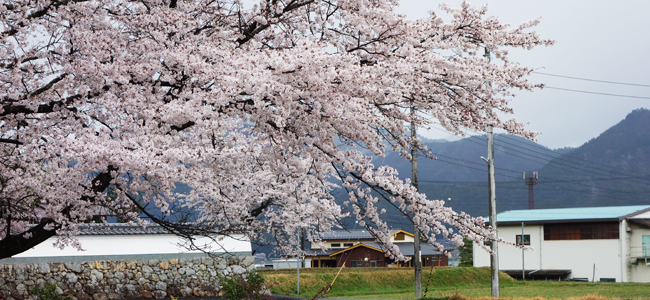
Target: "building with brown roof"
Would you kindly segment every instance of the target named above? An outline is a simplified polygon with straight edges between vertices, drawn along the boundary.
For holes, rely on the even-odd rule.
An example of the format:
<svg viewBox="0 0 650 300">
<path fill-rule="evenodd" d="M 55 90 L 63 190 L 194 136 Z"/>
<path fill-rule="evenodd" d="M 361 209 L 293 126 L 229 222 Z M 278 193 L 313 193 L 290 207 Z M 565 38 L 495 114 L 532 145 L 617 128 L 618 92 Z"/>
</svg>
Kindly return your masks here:
<svg viewBox="0 0 650 300">
<path fill-rule="evenodd" d="M 306 250 L 306 258 L 311 260 L 311 267 L 317 268 L 322 267 L 340 267 L 344 265 L 347 267 L 408 267 L 412 266 L 411 261 L 401 262 L 391 259 L 385 247 L 381 244 L 376 242 L 373 236 L 365 230 L 340 230 L 327 235 L 323 236 L 323 241 L 328 248 L 326 251 L 314 242 L 310 249 Z M 420 255 L 423 266 L 448 266 L 448 258 L 446 254 L 435 250 L 432 245 L 425 243 L 421 243 Z M 412 233 L 402 230 L 396 230 L 391 233 L 391 241 L 399 247 L 401 253 L 405 256 L 413 258 L 414 252 L 414 237 Z"/>
</svg>

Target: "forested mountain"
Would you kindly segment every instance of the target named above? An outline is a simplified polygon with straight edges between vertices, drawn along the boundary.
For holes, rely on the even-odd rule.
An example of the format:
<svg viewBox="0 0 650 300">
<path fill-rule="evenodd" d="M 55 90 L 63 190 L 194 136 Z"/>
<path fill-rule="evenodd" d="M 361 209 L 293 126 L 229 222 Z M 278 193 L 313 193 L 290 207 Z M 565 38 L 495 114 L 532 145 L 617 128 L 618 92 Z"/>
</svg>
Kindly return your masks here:
<svg viewBox="0 0 650 300">
<path fill-rule="evenodd" d="M 487 157 L 487 147 L 486 136 L 470 136 L 457 141 L 433 140 L 424 140 L 423 144 L 427 146 L 436 158 L 435 160 L 429 159 L 421 155 L 418 161 L 420 182 L 483 182 L 487 180 L 487 166 L 480 156 Z M 561 154 L 518 136 L 502 134 L 495 134 L 495 160 L 500 168 L 514 170 L 522 172 L 540 168 L 544 165 L 544 161 L 531 160 L 516 152 L 518 151 L 534 150 L 548 152 L 551 157 L 556 157 Z M 377 165 L 390 165 L 397 169 L 402 177 L 411 177 L 411 164 L 396 153 L 391 152 L 384 158 L 376 158 L 373 162 Z"/>
<path fill-rule="evenodd" d="M 429 198 L 445 200 L 452 207 L 458 211 L 464 211 L 474 215 L 485 215 L 487 211 L 487 165 L 480 157 L 487 157 L 487 142 L 485 136 L 470 136 L 457 141 L 425 140 L 424 144 L 429 148 L 436 159 L 432 160 L 421 156 L 418 161 L 420 191 L 426 193 Z M 561 156 L 562 152 L 550 149 L 517 136 L 502 134 L 495 134 L 495 161 L 497 168 L 496 172 L 497 188 L 497 198 L 509 209 L 527 207 L 527 187 L 523 183 L 523 172 L 541 169 L 551 159 Z M 373 161 L 378 165 L 390 165 L 398 170 L 402 178 L 411 178 L 411 164 L 402 157 L 395 153 L 390 153 L 384 158 L 377 158 Z M 528 156 L 527 153 L 544 153 L 541 159 Z M 401 218 L 388 217 L 395 223 Z M 566 152 L 568 148 L 561 151 Z"/>
<path fill-rule="evenodd" d="M 639 109 L 630 113 L 624 120 L 578 148 L 565 148 L 553 150 L 516 136 L 500 134 L 495 135 L 496 190 L 498 211 L 528 208 L 528 188 L 523 179 L 523 171 L 538 171 L 539 177 L 538 184 L 533 187 L 536 208 L 545 208 L 630 205 L 650 203 L 650 146 L 650 110 Z M 424 141 L 438 160 L 419 158 L 420 191 L 426 193 L 430 199 L 441 199 L 458 211 L 464 211 L 474 215 L 487 215 L 488 210 L 487 167 L 481 156 L 487 156 L 486 136 L 473 136 L 452 142 L 437 140 Z M 404 179 L 410 177 L 412 165 L 397 154 L 391 153 L 385 157 L 374 160 L 377 165 L 390 165 L 396 168 Z M 387 216 L 395 226 L 409 227 L 401 216 Z"/>
<path fill-rule="evenodd" d="M 640 108 L 630 113 L 624 120 L 577 148 L 550 149 L 516 136 L 500 134 L 495 135 L 495 151 L 497 211 L 528 209 L 528 188 L 523 179 L 523 171 L 538 171 L 539 176 L 538 183 L 534 187 L 535 208 L 551 208 L 650 204 L 650 124 L 650 110 Z M 485 216 L 488 212 L 487 166 L 480 156 L 488 156 L 485 135 L 467 137 L 457 141 L 431 140 L 423 141 L 437 159 L 433 160 L 422 157 L 418 160 L 420 184 L 420 190 L 430 198 L 444 200 L 457 211 L 464 211 L 475 216 Z M 391 165 L 399 171 L 402 178 L 411 178 L 411 164 L 398 154 L 390 153 L 385 158 L 379 157 L 373 160 L 376 166 Z M 392 209 L 387 201 L 382 201 L 379 205 L 388 209 L 384 217 L 393 227 L 411 230 L 412 226 L 405 218 Z M 347 226 L 351 228 L 355 226 L 354 220 L 345 220 Z M 342 191 L 337 201 L 345 201 L 347 197 Z"/>
<path fill-rule="evenodd" d="M 536 199 L 539 198 L 540 207 L 565 207 L 598 206 L 629 205 L 650 203 L 650 130 L 650 110 L 644 109 L 638 109 L 627 115 L 625 119 L 575 150 L 552 160 L 539 170 L 540 176 L 539 183 L 540 191 L 536 193 Z"/>
</svg>

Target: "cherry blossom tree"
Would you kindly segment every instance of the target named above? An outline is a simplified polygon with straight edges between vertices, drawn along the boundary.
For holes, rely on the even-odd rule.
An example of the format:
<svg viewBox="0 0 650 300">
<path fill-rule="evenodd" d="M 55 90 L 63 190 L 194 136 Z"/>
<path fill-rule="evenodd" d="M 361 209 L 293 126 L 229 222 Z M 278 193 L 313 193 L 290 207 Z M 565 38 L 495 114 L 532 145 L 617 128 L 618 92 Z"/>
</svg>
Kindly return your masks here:
<svg viewBox="0 0 650 300">
<path fill-rule="evenodd" d="M 388 239 L 389 230 L 377 208 L 378 201 L 388 201 L 407 215 L 434 245 L 436 233 L 448 236 L 457 244 L 463 243 L 460 235 L 452 234 L 452 228 L 478 242 L 495 238 L 481 218 L 473 218 L 445 207 L 443 201 L 427 199 L 389 167 L 373 165 L 371 158 L 395 150 L 410 160 L 409 148 L 414 144 L 426 155 L 426 150 L 406 132 L 408 122 L 424 127 L 435 119 L 451 132 L 461 133 L 463 128 L 483 131 L 488 124 L 528 138 L 536 136 L 516 120 L 502 117 L 513 112 L 507 103 L 515 90 L 531 91 L 540 86 L 526 80 L 533 70 L 508 60 L 508 48 L 528 48 L 553 44 L 531 31 L 537 20 L 512 28 L 486 15 L 486 8 L 474 8 L 465 2 L 458 8 L 440 7 L 452 17 L 447 22 L 433 12 L 425 19 L 410 21 L 395 12 L 398 0 L 261 0 L 245 8 L 238 0 L 6 0 L 0 6 L 0 139 L 0 258 L 18 254 L 58 233 L 58 246 L 82 247 L 74 238 L 80 225 L 103 215 L 116 215 L 127 221 L 143 223 L 143 217 L 191 240 L 191 234 L 223 234 L 244 233 L 251 238 L 262 238 L 264 232 L 272 233 L 288 251 L 297 251 L 296 231 L 304 231 L 308 240 L 318 243 L 323 232 L 330 232 L 348 212 L 334 201 L 333 190 L 346 190 L 352 214 L 398 258 L 403 258 Z M 166 216 L 180 210 L 190 210 L 199 213 L 192 223 L 170 221 Z M 176 193 L 179 183 L 192 188 L 190 193 Z M 485 48 L 494 58 L 491 62 L 483 54 Z"/>
</svg>

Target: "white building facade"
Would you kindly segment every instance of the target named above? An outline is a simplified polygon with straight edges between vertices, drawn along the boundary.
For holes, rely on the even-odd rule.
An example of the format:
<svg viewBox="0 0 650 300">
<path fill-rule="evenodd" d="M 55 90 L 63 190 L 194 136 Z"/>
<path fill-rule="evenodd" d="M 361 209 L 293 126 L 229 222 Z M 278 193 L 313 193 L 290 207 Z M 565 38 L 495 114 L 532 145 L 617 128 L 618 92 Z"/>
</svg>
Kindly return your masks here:
<svg viewBox="0 0 650 300">
<path fill-rule="evenodd" d="M 521 244 L 522 237 L 525 245 L 532 249 L 525 251 L 510 245 L 499 245 L 499 269 L 513 276 L 538 279 L 631 282 L 650 282 L 650 205 L 640 206 L 600 207 L 582 208 L 521 210 L 504 212 L 497 215 L 498 236 L 510 243 Z M 489 254 L 481 248 L 475 245 L 474 250 L 474 267 L 490 266 Z"/>
<path fill-rule="evenodd" d="M 81 245 L 82 251 L 70 246 L 61 249 L 53 246 L 58 237 L 54 236 L 30 249 L 13 257 L 0 260 L 0 264 L 7 263 L 20 263 L 107 260 L 153 259 L 186 258 L 201 257 L 206 255 L 202 250 L 191 250 L 184 246 L 185 241 L 175 235 L 170 234 L 159 226 L 153 225 L 144 228 L 137 225 L 130 225 L 118 223 L 114 223 L 106 227 L 100 227 L 93 224 L 82 228 L 79 235 L 75 237 Z M 223 236 L 218 238 L 196 237 L 195 245 L 200 246 L 204 251 L 215 254 L 250 256 L 252 252 L 251 242 L 244 234 L 234 234 L 230 236 Z"/>
</svg>

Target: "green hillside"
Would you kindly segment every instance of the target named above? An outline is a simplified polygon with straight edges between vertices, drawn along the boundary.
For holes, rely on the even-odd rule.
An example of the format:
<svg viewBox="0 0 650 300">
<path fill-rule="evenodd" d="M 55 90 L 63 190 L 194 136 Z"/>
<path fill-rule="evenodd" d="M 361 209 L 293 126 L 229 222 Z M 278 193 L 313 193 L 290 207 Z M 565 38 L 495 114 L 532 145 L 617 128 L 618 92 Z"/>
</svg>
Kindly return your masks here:
<svg viewBox="0 0 650 300">
<path fill-rule="evenodd" d="M 626 205 L 645 204 L 650 203 L 650 130 L 650 110 L 644 109 L 639 109 L 632 112 L 622 121 L 570 153 L 555 158 L 539 170 L 540 177 L 538 186 L 535 192 L 536 200 L 540 207 L 570 207 Z"/>
<path fill-rule="evenodd" d="M 539 174 L 538 184 L 533 187 L 536 208 L 546 208 L 633 205 L 650 203 L 650 116 L 650 110 L 639 109 L 632 112 L 622 121 L 580 147 L 575 149 L 568 148 L 553 150 L 534 144 L 517 137 L 501 135 L 495 136 L 495 145 L 497 211 L 528 209 L 528 187 L 523 180 L 523 171 L 537 170 Z M 438 176 L 452 176 L 459 173 L 454 183 L 438 181 L 440 177 L 432 176 L 435 180 L 429 180 L 421 174 L 420 190 L 433 199 L 453 199 L 447 204 L 458 211 L 464 211 L 474 215 L 487 215 L 487 168 L 474 163 L 470 158 L 482 155 L 485 146 L 474 143 L 477 147 L 467 157 L 465 151 L 458 156 L 463 158 L 454 162 L 464 166 L 466 172 L 474 172 L 470 175 L 457 171 L 463 168 L 453 165 L 439 165 Z M 482 180 L 471 181 L 481 177 Z"/>
<path fill-rule="evenodd" d="M 650 204 L 650 120 L 650 110 L 639 109 L 633 111 L 622 121 L 578 148 L 566 148 L 553 150 L 512 135 L 495 134 L 495 150 L 497 211 L 528 209 L 528 188 L 523 179 L 523 172 L 536 170 L 539 174 L 538 184 L 534 186 L 535 208 L 553 208 Z M 475 216 L 487 216 L 488 209 L 487 166 L 480 156 L 486 156 L 486 136 L 473 136 L 452 142 L 426 139 L 424 143 L 438 159 L 434 160 L 423 158 L 419 159 L 420 190 L 431 199 L 446 200 L 448 206 Z M 390 153 L 384 158 L 374 158 L 374 165 L 391 165 L 399 171 L 402 178 L 411 177 L 411 163 L 394 153 Z M 409 229 L 413 226 L 385 200 L 377 205 L 389 211 L 383 217 L 392 227 Z M 355 227 L 354 218 L 342 221 L 350 228 Z M 341 203 L 347 199 L 346 193 L 340 193 L 337 202 Z M 269 253 L 268 248 L 261 252 Z"/>
</svg>

